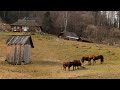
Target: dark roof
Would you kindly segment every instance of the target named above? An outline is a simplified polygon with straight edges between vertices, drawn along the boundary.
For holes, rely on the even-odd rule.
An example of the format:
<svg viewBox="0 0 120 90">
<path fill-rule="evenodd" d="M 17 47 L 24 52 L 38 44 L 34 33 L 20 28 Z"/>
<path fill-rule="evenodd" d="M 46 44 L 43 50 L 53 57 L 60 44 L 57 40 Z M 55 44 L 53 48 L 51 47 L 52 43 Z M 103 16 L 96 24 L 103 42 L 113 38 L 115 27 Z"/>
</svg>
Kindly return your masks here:
<svg viewBox="0 0 120 90">
<path fill-rule="evenodd" d="M 37 20 L 28 20 L 22 19 L 18 19 L 18 21 L 12 24 L 9 25 L 15 25 L 28 26 L 41 26 L 35 21 Z"/>
<path fill-rule="evenodd" d="M 17 45 L 22 44 L 20 45 L 30 44 L 33 49 L 34 47 L 31 36 L 27 35 L 12 35 L 6 42 L 7 45 L 15 45 L 13 44 Z"/>
<path fill-rule="evenodd" d="M 79 37 L 77 36 L 78 35 L 73 32 L 63 31 L 64 32 L 60 32 L 62 33 L 66 36 L 65 37 L 76 39 L 79 39 Z"/>
</svg>

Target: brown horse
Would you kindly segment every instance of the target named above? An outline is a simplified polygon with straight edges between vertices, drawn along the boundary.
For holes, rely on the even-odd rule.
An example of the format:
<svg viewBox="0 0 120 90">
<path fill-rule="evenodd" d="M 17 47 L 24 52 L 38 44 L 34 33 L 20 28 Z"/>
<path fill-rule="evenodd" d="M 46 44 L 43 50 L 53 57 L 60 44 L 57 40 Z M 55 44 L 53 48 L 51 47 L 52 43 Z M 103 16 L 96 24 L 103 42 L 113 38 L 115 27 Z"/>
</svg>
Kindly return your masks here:
<svg viewBox="0 0 120 90">
<path fill-rule="evenodd" d="M 70 69 L 70 67 L 74 65 L 72 64 L 75 62 L 64 62 L 63 64 L 63 68 L 65 71 L 67 66 L 68 68 L 69 71 Z"/>
<path fill-rule="evenodd" d="M 100 55 L 96 56 L 92 56 L 93 62 L 93 66 L 95 62 L 96 64 L 96 60 L 100 60 L 101 65 L 104 61 L 104 59 L 103 55 Z"/>
<path fill-rule="evenodd" d="M 73 66 L 73 70 L 76 69 L 76 66 L 78 70 L 79 66 L 83 68 L 86 68 L 84 67 L 83 67 L 81 62 L 79 61 L 81 60 L 74 60 L 69 62 L 64 62 L 63 64 L 63 68 L 66 72 L 66 68 L 67 66 L 69 71 L 70 69 L 70 67 Z"/>
<path fill-rule="evenodd" d="M 78 70 L 79 66 L 81 67 L 81 63 L 80 60 L 73 60 L 73 69 L 74 71 L 74 66 L 76 70 L 76 66 Z"/>
<path fill-rule="evenodd" d="M 84 56 L 83 58 L 82 56 L 81 62 L 84 63 L 84 61 L 88 61 L 88 64 L 91 65 L 91 59 L 94 57 L 88 56 Z"/>
<path fill-rule="evenodd" d="M 86 68 L 84 67 L 83 67 L 81 62 L 79 61 L 81 60 L 73 60 L 73 71 L 75 66 L 75 70 L 77 66 L 77 69 L 79 69 L 79 67 Z"/>
</svg>

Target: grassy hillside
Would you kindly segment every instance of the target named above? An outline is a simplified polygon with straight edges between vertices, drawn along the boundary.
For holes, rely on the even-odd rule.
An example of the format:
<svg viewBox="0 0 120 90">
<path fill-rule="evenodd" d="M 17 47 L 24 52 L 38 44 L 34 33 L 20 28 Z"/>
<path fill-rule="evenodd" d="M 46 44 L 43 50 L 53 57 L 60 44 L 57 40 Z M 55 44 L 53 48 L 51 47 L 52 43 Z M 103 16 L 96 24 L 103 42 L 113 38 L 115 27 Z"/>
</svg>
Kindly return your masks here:
<svg viewBox="0 0 120 90">
<path fill-rule="evenodd" d="M 3 79 L 25 79 L 41 79 L 47 78 L 47 79 L 51 78 L 58 79 L 73 79 L 71 78 L 78 79 L 115 79 L 120 78 L 120 54 L 120 48 L 118 47 L 109 46 L 92 43 L 88 43 L 73 41 L 60 39 L 55 36 L 46 34 L 44 35 L 37 35 L 39 34 L 32 35 L 32 37 L 35 48 L 31 48 L 32 51 L 31 58 L 32 63 L 25 65 L 13 65 L 5 63 L 5 60 L 4 62 L 6 55 L 7 47 L 5 43 L 5 42 L 9 37 L 9 35 L 18 34 L 20 35 L 22 33 L 7 33 L 1 32 L 0 35 L 0 78 Z M 99 55 L 97 54 L 102 54 L 105 58 L 105 62 L 102 64 L 100 64 L 100 61 L 96 61 L 98 62 L 94 65 L 85 65 L 86 68 L 85 69 L 81 68 L 73 71 L 71 67 L 71 71 L 63 71 L 62 63 L 65 61 L 70 61 L 74 59 L 80 59 L 83 57 L 81 56 L 92 55 Z"/>
</svg>

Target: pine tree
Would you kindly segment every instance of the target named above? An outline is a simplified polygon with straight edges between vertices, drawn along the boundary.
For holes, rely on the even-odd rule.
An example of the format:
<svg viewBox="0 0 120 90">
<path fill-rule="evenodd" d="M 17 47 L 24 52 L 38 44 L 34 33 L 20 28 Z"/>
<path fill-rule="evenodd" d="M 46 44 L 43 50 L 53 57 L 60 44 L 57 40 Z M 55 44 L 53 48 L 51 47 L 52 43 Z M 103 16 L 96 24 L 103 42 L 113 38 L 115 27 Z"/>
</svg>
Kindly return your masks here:
<svg viewBox="0 0 120 90">
<path fill-rule="evenodd" d="M 50 33 L 51 34 L 53 30 L 54 26 L 53 28 L 53 23 L 51 15 L 50 17 L 50 12 L 48 11 L 44 14 L 43 23 L 43 31 L 47 33 Z"/>
</svg>

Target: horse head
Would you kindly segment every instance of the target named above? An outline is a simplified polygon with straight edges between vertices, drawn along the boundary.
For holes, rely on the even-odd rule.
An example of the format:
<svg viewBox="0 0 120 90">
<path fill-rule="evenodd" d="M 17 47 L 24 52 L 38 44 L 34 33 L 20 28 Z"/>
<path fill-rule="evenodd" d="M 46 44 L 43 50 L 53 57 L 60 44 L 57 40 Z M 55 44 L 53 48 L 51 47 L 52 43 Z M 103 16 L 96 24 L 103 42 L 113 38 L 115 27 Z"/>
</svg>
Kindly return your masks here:
<svg viewBox="0 0 120 90">
<path fill-rule="evenodd" d="M 84 57 L 82 57 L 81 62 L 84 63 Z"/>
<path fill-rule="evenodd" d="M 104 61 L 104 58 L 101 58 L 101 65 Z"/>
</svg>

